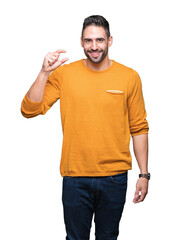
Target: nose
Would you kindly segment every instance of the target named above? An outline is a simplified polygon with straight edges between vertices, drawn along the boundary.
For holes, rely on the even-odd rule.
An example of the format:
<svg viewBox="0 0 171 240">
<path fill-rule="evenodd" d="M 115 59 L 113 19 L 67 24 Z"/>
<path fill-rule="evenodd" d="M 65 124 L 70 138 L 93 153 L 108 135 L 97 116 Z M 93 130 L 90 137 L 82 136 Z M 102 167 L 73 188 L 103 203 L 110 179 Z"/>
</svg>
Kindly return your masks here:
<svg viewBox="0 0 171 240">
<path fill-rule="evenodd" d="M 97 42 L 96 41 L 92 41 L 92 45 L 91 46 L 92 50 L 97 50 L 98 49 L 97 44 Z"/>
</svg>

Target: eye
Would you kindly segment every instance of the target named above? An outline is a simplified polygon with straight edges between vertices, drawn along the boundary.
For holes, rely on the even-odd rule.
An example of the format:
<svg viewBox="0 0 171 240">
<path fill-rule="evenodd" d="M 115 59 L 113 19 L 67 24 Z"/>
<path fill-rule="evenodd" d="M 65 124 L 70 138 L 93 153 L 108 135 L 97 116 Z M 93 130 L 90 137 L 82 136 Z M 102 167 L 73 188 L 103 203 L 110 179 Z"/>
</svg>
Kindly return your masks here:
<svg viewBox="0 0 171 240">
<path fill-rule="evenodd" d="M 104 38 L 99 38 L 96 40 L 100 43 L 102 43 L 104 40 Z"/>
<path fill-rule="evenodd" d="M 85 44 L 86 43 L 90 43 L 91 41 L 91 39 L 84 39 Z"/>
</svg>

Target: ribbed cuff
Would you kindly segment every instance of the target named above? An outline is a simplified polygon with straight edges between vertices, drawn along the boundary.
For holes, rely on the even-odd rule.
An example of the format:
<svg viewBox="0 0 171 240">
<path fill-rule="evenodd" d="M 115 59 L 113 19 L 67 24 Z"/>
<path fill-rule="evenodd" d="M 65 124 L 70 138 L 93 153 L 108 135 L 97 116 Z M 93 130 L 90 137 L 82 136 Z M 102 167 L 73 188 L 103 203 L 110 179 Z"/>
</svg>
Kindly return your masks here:
<svg viewBox="0 0 171 240">
<path fill-rule="evenodd" d="M 34 102 L 29 99 L 27 93 L 25 94 L 27 95 L 25 95 L 21 104 L 21 112 L 24 117 L 29 118 L 33 117 L 41 113 L 42 103 L 44 101 L 38 102 Z"/>
</svg>

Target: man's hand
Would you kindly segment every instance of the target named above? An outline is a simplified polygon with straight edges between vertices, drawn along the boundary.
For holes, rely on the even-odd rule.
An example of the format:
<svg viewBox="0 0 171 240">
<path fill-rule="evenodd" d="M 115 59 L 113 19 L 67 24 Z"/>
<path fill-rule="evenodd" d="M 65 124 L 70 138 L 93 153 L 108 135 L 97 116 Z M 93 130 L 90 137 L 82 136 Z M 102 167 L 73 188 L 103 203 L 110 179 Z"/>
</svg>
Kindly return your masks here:
<svg viewBox="0 0 171 240">
<path fill-rule="evenodd" d="M 45 57 L 43 62 L 42 69 L 45 72 L 50 72 L 54 70 L 68 60 L 69 60 L 68 58 L 64 58 L 61 60 L 59 60 L 60 53 L 64 53 L 67 51 L 65 50 L 59 49 L 61 50 L 58 50 L 54 52 L 49 52 Z"/>
<path fill-rule="evenodd" d="M 141 177 L 140 177 L 137 182 L 136 187 L 136 191 L 134 197 L 133 202 L 136 203 L 142 202 L 145 198 L 148 192 L 148 182 L 149 180 L 145 178 Z"/>
<path fill-rule="evenodd" d="M 64 53 L 67 51 L 63 50 L 58 50 L 55 52 L 51 52 L 46 55 L 43 62 L 42 68 L 37 77 L 35 81 L 30 88 L 27 94 L 28 94 L 29 99 L 34 102 L 41 102 L 43 98 L 44 94 L 45 86 L 47 82 L 50 72 L 54 70 L 62 64 L 68 60 L 68 58 L 64 58 L 61 60 L 59 60 L 60 53 Z"/>
</svg>

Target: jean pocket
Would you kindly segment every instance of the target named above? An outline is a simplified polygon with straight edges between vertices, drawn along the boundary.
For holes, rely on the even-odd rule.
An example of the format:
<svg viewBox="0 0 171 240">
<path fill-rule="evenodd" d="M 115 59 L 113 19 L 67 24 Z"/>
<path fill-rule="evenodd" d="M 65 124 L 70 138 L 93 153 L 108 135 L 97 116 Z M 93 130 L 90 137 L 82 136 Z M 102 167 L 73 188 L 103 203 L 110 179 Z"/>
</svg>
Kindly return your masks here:
<svg viewBox="0 0 171 240">
<path fill-rule="evenodd" d="M 126 184 L 127 182 L 127 174 L 128 176 L 127 172 L 123 173 L 114 175 L 111 176 L 111 181 L 116 184 L 123 185 L 121 184 Z"/>
</svg>

